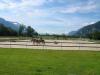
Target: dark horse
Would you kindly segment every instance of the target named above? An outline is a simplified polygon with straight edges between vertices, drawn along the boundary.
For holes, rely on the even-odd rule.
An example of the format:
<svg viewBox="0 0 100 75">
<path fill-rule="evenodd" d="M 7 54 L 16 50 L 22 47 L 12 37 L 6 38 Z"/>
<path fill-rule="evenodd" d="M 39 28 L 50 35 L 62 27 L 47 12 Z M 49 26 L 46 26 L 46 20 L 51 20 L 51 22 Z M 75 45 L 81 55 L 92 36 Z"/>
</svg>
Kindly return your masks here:
<svg viewBox="0 0 100 75">
<path fill-rule="evenodd" d="M 33 42 L 34 45 L 41 45 L 39 44 L 45 45 L 45 40 L 41 38 L 37 39 L 38 38 L 33 38 L 32 37 L 31 42 Z"/>
</svg>

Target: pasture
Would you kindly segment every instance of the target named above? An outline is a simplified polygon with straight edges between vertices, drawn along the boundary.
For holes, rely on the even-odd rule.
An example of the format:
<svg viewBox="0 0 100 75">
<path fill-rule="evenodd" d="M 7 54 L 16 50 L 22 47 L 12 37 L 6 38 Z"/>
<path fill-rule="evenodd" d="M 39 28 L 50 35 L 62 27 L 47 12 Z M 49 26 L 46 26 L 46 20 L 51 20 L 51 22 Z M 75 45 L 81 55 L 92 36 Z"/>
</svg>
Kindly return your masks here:
<svg viewBox="0 0 100 75">
<path fill-rule="evenodd" d="M 100 75 L 100 52 L 98 51 L 75 51 L 69 50 L 71 51 L 59 50 L 60 51 L 56 50 L 52 50 L 44 49 L 46 50 L 34 49 L 22 49 L 18 48 L 20 49 L 12 48 L 0 48 L 0 75 Z"/>
</svg>

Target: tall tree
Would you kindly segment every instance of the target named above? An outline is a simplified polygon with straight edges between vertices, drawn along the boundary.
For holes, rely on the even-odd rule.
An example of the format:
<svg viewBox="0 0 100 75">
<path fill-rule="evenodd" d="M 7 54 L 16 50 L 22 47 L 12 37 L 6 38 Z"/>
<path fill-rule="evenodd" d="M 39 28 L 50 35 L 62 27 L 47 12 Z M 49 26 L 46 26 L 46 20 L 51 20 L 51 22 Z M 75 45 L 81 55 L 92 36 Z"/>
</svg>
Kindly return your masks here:
<svg viewBox="0 0 100 75">
<path fill-rule="evenodd" d="M 32 37 L 38 35 L 38 33 L 30 26 L 29 26 L 26 28 L 27 32 L 27 36 Z"/>
<path fill-rule="evenodd" d="M 23 32 L 25 28 L 25 25 L 21 24 L 19 27 L 18 35 L 20 36 L 23 35 Z"/>
</svg>

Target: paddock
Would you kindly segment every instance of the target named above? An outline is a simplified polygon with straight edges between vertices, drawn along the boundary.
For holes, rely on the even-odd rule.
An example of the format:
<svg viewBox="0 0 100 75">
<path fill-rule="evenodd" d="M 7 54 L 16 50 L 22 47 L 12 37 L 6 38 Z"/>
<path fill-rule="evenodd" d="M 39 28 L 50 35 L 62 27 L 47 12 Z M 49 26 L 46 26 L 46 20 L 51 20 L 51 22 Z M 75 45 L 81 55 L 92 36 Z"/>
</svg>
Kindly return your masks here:
<svg viewBox="0 0 100 75">
<path fill-rule="evenodd" d="M 24 48 L 39 49 L 45 49 L 60 50 L 87 50 L 100 51 L 100 44 L 98 43 L 88 41 L 84 40 L 45 40 L 45 45 L 41 44 L 36 45 L 38 44 L 33 45 L 33 43 L 29 40 L 14 40 L 16 41 L 12 40 L 14 41 L 9 40 L 11 41 L 5 40 L 7 41 L 0 41 L 0 47 L 3 48 Z"/>
</svg>

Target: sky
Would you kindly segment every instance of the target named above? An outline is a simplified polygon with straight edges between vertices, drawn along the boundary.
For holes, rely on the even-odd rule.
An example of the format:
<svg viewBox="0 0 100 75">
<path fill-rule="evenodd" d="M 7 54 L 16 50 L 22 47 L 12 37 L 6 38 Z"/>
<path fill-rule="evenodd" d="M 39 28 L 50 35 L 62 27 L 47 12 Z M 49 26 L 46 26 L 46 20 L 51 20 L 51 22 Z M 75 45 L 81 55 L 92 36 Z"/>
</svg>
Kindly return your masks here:
<svg viewBox="0 0 100 75">
<path fill-rule="evenodd" d="M 30 25 L 31 26 L 38 32 L 41 33 L 62 34 L 66 34 L 71 31 L 75 31 L 80 28 L 86 25 L 94 23 L 98 21 L 100 21 L 100 0 L 0 0 L 0 18 L 3 18 L 10 21 L 17 22 L 24 24 L 28 26 Z"/>
</svg>

